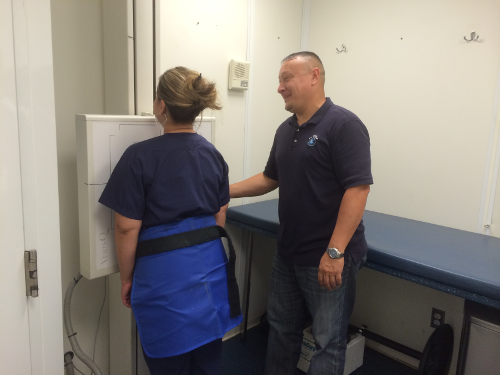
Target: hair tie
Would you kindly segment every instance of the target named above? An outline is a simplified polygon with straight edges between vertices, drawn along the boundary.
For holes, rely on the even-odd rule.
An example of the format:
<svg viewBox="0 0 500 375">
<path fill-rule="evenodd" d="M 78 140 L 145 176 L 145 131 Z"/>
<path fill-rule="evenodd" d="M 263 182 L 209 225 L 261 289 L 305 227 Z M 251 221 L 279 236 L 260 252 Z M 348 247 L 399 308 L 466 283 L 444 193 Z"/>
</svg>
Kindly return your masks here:
<svg viewBox="0 0 500 375">
<path fill-rule="evenodd" d="M 198 79 L 196 80 L 201 79 L 202 75 L 202 73 L 200 73 L 200 75 L 196 78 Z"/>
</svg>

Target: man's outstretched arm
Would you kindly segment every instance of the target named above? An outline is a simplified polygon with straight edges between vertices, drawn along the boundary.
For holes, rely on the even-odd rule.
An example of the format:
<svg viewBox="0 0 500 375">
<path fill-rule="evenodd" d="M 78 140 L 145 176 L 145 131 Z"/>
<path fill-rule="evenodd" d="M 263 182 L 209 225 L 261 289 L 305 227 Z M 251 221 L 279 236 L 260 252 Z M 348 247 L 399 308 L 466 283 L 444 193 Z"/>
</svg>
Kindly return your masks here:
<svg viewBox="0 0 500 375">
<path fill-rule="evenodd" d="M 230 198 L 251 197 L 265 194 L 278 188 L 278 181 L 272 179 L 264 175 L 264 173 L 260 173 L 243 181 L 230 185 Z"/>
</svg>

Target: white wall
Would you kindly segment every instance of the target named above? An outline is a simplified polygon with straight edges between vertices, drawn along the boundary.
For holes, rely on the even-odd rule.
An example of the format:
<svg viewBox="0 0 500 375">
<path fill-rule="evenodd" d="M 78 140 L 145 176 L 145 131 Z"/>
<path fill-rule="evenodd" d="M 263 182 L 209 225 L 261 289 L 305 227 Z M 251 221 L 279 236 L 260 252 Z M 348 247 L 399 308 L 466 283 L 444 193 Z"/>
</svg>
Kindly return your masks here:
<svg viewBox="0 0 500 375">
<path fill-rule="evenodd" d="M 251 41 L 251 56 L 252 68 L 251 87 L 249 94 L 248 120 L 250 125 L 245 136 L 246 150 L 246 178 L 262 172 L 267 162 L 277 127 L 292 114 L 284 110 L 284 101 L 277 91 L 278 83 L 278 75 L 282 59 L 291 53 L 300 51 L 302 12 L 302 0 L 280 0 L 278 1 L 255 1 L 255 11 L 253 19 L 253 37 Z M 278 190 L 274 191 L 263 196 L 246 199 L 246 203 L 278 198 Z M 281 16 L 286 9 L 286 17 Z"/>
<path fill-rule="evenodd" d="M 493 0 L 455 2 L 445 1 L 400 2 L 326 1 L 313 1 L 311 12 L 310 47 L 325 60 L 327 78 L 326 89 L 333 100 L 358 114 L 371 132 L 374 184 L 367 209 L 470 231 L 476 231 L 479 214 L 497 74 L 500 62 L 500 25 L 497 18 L 500 5 Z M 475 28 L 481 37 L 481 42 L 467 43 L 462 37 Z M 344 43 L 348 46 L 348 53 L 337 53 L 335 48 Z"/>
<path fill-rule="evenodd" d="M 133 20 L 133 6 L 132 1 L 114 0 L 107 0 L 102 3 L 102 28 L 104 67 L 104 89 L 106 114 L 129 115 L 134 114 L 134 45 Z"/>
<path fill-rule="evenodd" d="M 70 281 L 79 271 L 78 199 L 77 192 L 75 122 L 75 114 L 81 113 L 92 114 L 105 114 L 104 96 L 103 28 L 102 23 L 102 0 L 78 1 L 51 0 L 51 6 L 55 96 L 59 185 L 59 204 L 61 240 L 62 283 L 63 295 Z M 72 301 L 72 314 L 74 330 L 78 333 L 77 338 L 83 351 L 92 358 L 98 318 L 104 294 L 104 278 L 89 281 L 83 278 L 75 289 Z M 103 313 L 96 348 L 95 359 L 103 374 L 108 374 L 109 361 L 108 316 L 106 303 Z M 74 363 L 82 372 L 87 368 L 75 356 Z M 65 351 L 72 350 L 65 336 Z"/>
<path fill-rule="evenodd" d="M 495 111 L 495 95 L 500 58 L 500 24 L 498 18 L 500 3 L 488 0 L 455 2 L 445 1 L 394 2 L 338 1 L 312 1 L 309 45 L 323 60 L 326 71 L 326 91 L 334 102 L 355 112 L 364 122 L 370 131 L 374 182 L 366 209 L 469 231 L 475 231 L 483 225 L 485 179 L 492 156 L 488 154 L 493 128 L 500 126 L 491 119 Z M 463 299 L 364 269 L 359 276 L 358 298 L 352 320 L 357 325 L 366 324 L 374 331 L 421 351 L 433 329 L 429 328 L 431 308 L 436 307 L 446 312 L 446 321 L 453 326 L 455 333 L 455 355 L 451 371 L 455 368 L 462 316 Z M 480 42 L 467 43 L 462 36 L 470 37 L 471 29 L 480 34 Z M 344 42 L 347 46 L 347 53 L 336 53 Z M 500 201 L 495 209 L 500 211 Z"/>
</svg>

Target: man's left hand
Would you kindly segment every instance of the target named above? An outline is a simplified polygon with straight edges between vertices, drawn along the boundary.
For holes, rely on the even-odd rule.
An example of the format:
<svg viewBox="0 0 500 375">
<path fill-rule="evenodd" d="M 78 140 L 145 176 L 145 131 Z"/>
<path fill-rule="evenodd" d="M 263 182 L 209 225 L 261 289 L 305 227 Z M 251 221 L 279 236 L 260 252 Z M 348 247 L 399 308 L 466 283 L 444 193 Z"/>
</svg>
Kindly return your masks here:
<svg viewBox="0 0 500 375">
<path fill-rule="evenodd" d="M 342 282 L 341 276 L 344 265 L 344 258 L 336 259 L 332 259 L 326 252 L 321 259 L 319 264 L 318 281 L 321 286 L 326 288 L 330 291 L 337 288 L 341 286 Z"/>
</svg>

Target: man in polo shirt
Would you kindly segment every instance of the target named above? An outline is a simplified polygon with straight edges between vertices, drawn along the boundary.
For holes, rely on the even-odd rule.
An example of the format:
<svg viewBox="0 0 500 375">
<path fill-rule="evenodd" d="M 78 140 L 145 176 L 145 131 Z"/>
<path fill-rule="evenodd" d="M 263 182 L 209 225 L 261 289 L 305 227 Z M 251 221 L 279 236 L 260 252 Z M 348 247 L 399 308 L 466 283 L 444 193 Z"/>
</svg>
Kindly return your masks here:
<svg viewBox="0 0 500 375">
<path fill-rule="evenodd" d="M 351 112 L 332 103 L 324 93 L 325 72 L 321 61 L 316 54 L 309 52 L 297 52 L 283 59 L 279 75 L 278 93 L 282 95 L 286 110 L 294 114 L 278 127 L 265 171 L 230 187 L 231 198 L 266 194 L 279 186 L 279 213 L 280 223 L 276 256 L 274 260 L 268 308 L 268 319 L 271 327 L 269 338 L 266 368 L 266 375 L 294 375 L 301 348 L 302 333 L 308 310 L 313 318 L 312 330 L 317 350 L 311 362 L 308 375 L 343 374 L 345 360 L 347 327 L 354 303 L 357 272 L 366 259 L 367 248 L 362 218 L 369 190 L 372 183 L 369 134 L 361 120 Z"/>
</svg>

